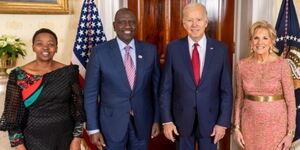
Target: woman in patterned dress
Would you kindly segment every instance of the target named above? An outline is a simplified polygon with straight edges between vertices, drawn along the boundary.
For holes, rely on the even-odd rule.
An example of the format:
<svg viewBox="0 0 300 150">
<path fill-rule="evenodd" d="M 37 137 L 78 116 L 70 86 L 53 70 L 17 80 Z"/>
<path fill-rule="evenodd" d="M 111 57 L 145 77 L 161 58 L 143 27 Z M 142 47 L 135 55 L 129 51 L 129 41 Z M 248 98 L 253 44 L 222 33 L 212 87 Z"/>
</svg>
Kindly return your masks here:
<svg viewBox="0 0 300 150">
<path fill-rule="evenodd" d="M 243 148 L 247 150 L 288 150 L 291 145 L 295 130 L 295 117 L 296 113 L 295 98 L 291 72 L 287 61 L 279 57 L 274 53 L 278 51 L 274 46 L 276 37 L 276 33 L 272 26 L 267 21 L 258 21 L 252 25 L 249 31 L 250 39 L 251 52 L 250 56 L 238 62 L 236 72 L 236 96 L 234 109 L 234 125 L 233 130 L 238 144 Z"/>
<path fill-rule="evenodd" d="M 81 89 L 78 80 L 78 66 L 74 65 L 65 65 L 52 59 L 57 50 L 57 37 L 53 31 L 43 28 L 35 32 L 33 39 L 33 43 L 32 48 L 36 55 L 36 59 L 21 67 L 18 67 L 11 71 L 7 86 L 4 111 L 0 121 L 0 130 L 8 131 L 11 146 L 16 148 L 16 150 L 80 150 L 80 139 L 82 135 L 82 128 L 85 117 L 83 109 L 83 101 Z"/>
</svg>

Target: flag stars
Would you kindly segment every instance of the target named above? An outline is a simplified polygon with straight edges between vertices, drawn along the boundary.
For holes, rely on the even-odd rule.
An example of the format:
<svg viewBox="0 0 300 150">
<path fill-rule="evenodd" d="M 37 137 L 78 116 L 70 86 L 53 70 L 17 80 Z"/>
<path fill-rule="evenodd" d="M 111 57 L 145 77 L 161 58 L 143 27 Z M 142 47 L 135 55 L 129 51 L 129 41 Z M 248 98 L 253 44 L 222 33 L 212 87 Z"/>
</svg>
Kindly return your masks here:
<svg viewBox="0 0 300 150">
<path fill-rule="evenodd" d="M 87 55 L 86 54 L 83 50 L 81 54 L 79 54 L 83 57 Z"/>
<path fill-rule="evenodd" d="M 296 40 L 297 42 L 297 37 L 296 36 L 293 38 L 295 42 Z"/>
<path fill-rule="evenodd" d="M 95 7 L 93 7 L 93 11 L 96 12 L 97 12 L 97 8 Z"/>
<path fill-rule="evenodd" d="M 82 38 L 79 37 L 77 40 L 77 42 L 81 43 L 82 42 Z"/>
<path fill-rule="evenodd" d="M 101 20 L 99 16 L 97 8 L 93 0 L 89 1 L 88 3 L 86 0 L 82 10 L 80 18 L 80 21 L 78 25 L 78 31 L 75 42 L 74 49 L 75 56 L 76 56 L 84 67 L 86 64 L 89 60 L 90 53 L 92 48 L 106 40 L 105 34 L 104 34 L 102 25 Z"/>
<path fill-rule="evenodd" d="M 289 40 L 293 40 L 293 36 L 291 34 L 289 38 L 291 39 Z"/>
<path fill-rule="evenodd" d="M 80 27 L 83 28 L 85 27 L 85 24 L 84 23 L 80 23 Z"/>
<path fill-rule="evenodd" d="M 296 36 L 291 35 L 291 36 L 288 35 L 284 37 L 283 36 L 279 37 L 277 37 L 276 42 L 282 41 L 286 39 L 287 40 L 295 41 L 300 43 L 300 38 L 296 38 L 298 37 Z"/>
<path fill-rule="evenodd" d="M 285 38 L 282 36 L 281 35 L 280 40 L 283 40 Z"/>
<path fill-rule="evenodd" d="M 79 33 L 81 35 L 83 35 L 84 34 L 82 30 L 80 30 Z"/>
<path fill-rule="evenodd" d="M 76 45 L 76 49 L 79 50 L 81 49 L 80 45 Z"/>
<path fill-rule="evenodd" d="M 92 19 L 95 20 L 97 18 L 96 15 L 92 15 Z"/>
<path fill-rule="evenodd" d="M 102 32 L 98 29 L 96 31 L 97 36 L 98 35 Z"/>
</svg>

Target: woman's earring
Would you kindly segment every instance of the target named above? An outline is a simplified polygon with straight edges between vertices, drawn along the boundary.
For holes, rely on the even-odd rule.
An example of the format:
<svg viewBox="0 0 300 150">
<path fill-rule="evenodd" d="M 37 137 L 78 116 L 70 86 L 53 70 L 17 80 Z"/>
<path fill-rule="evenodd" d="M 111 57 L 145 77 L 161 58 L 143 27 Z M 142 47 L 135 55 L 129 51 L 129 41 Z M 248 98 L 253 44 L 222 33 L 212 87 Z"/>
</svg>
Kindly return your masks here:
<svg viewBox="0 0 300 150">
<path fill-rule="evenodd" d="M 251 46 L 250 51 L 251 54 L 254 53 L 253 46 L 252 48 Z"/>
<path fill-rule="evenodd" d="M 270 54 L 274 52 L 273 50 L 273 46 L 272 45 L 269 49 L 269 52 Z"/>
</svg>

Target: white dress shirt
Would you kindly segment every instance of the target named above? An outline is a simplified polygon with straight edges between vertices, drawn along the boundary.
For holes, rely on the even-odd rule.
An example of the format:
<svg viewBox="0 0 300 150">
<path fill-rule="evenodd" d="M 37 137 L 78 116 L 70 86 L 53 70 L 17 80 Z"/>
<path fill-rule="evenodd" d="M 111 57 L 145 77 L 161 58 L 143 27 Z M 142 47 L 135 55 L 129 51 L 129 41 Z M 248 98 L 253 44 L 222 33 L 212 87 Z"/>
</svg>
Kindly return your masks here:
<svg viewBox="0 0 300 150">
<path fill-rule="evenodd" d="M 201 62 L 200 69 L 200 77 L 202 76 L 203 68 L 204 68 L 205 58 L 206 51 L 207 39 L 205 35 L 203 35 L 203 36 L 200 40 L 195 42 L 196 41 L 193 41 L 188 35 L 189 51 L 191 60 L 192 58 L 192 53 L 194 48 L 193 44 L 194 46 L 194 43 L 198 43 L 200 45 L 197 47 L 200 58 L 200 64 Z"/>
</svg>

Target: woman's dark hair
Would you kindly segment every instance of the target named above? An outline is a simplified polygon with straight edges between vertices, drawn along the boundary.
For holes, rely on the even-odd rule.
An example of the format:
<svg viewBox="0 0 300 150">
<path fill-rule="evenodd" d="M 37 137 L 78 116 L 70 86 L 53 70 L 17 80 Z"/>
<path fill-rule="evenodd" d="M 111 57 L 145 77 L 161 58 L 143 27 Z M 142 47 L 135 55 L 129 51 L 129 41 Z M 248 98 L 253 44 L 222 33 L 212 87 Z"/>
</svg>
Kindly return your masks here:
<svg viewBox="0 0 300 150">
<path fill-rule="evenodd" d="M 34 44 L 35 39 L 38 34 L 44 33 L 48 33 L 54 36 L 56 43 L 57 46 L 58 42 L 56 34 L 51 30 L 46 28 L 42 28 L 38 30 L 34 33 L 32 40 L 33 45 Z"/>
</svg>

